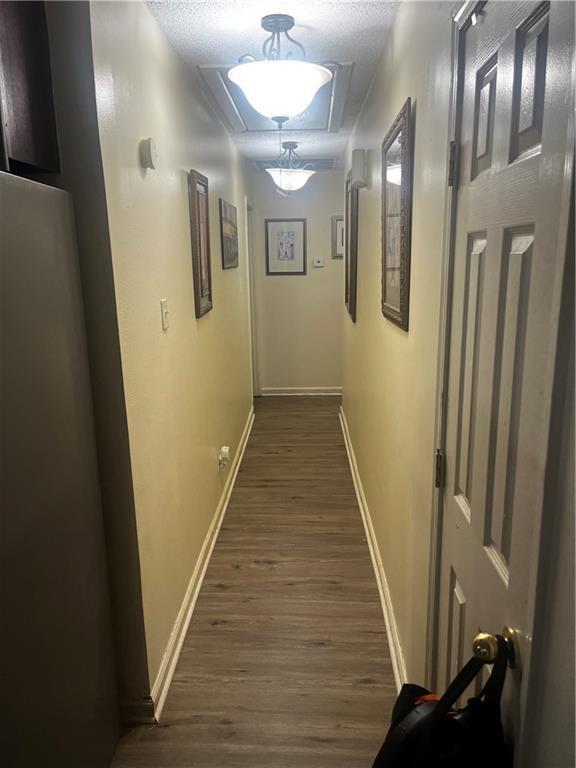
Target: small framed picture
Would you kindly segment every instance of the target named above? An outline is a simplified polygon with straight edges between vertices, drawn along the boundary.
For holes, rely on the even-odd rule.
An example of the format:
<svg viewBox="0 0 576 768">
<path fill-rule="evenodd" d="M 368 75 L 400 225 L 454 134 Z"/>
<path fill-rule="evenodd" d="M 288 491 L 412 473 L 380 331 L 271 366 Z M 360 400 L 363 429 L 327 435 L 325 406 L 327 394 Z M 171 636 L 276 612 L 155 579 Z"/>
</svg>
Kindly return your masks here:
<svg viewBox="0 0 576 768">
<path fill-rule="evenodd" d="M 345 242 L 344 235 L 345 230 L 344 225 L 344 218 L 341 216 L 332 216 L 332 259 L 343 259 L 344 255 Z"/>
<path fill-rule="evenodd" d="M 238 246 L 238 235 L 237 212 L 236 207 L 220 198 L 219 203 L 222 264 L 223 270 L 238 267 L 238 255 L 239 251 Z"/>
<path fill-rule="evenodd" d="M 189 205 L 191 232 L 192 261 L 196 317 L 200 318 L 213 308 L 212 295 L 210 249 L 208 179 L 197 171 L 191 170 L 189 174 Z"/>
<path fill-rule="evenodd" d="M 266 250 L 266 275 L 306 275 L 306 219 L 265 219 Z"/>
</svg>

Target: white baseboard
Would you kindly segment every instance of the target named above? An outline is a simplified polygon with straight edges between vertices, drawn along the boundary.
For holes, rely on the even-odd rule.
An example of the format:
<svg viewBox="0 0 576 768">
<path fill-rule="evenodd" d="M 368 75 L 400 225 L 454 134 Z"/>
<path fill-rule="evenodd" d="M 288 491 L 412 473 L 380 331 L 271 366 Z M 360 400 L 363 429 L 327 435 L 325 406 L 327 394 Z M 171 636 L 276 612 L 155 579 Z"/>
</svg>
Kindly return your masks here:
<svg viewBox="0 0 576 768">
<path fill-rule="evenodd" d="M 368 543 L 379 592 L 389 644 L 395 681 L 398 692 L 407 679 L 405 662 L 389 589 L 378 545 L 375 535 L 368 506 L 364 492 L 344 411 L 341 406 L 340 411 L 340 420 L 355 488 Z"/>
<path fill-rule="evenodd" d="M 211 555 L 223 520 L 254 420 L 254 408 L 251 407 L 234 459 L 230 467 L 230 472 L 204 542 L 178 614 L 157 676 L 151 692 L 156 720 L 159 721 L 188 628 Z"/>
<path fill-rule="evenodd" d="M 342 395 L 342 387 L 261 387 L 261 396 L 308 396 L 312 395 L 333 396 L 338 396 Z"/>
</svg>

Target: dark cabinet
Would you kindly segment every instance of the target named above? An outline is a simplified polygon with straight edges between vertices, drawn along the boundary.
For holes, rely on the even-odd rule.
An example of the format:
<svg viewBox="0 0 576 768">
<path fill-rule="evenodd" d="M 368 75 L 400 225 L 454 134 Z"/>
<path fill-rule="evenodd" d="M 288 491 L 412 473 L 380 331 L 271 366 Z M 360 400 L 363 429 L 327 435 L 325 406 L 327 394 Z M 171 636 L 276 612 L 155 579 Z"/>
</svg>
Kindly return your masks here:
<svg viewBox="0 0 576 768">
<path fill-rule="evenodd" d="M 0 2 L 0 110 L 2 126 L 0 133 L 0 169 L 23 175 L 39 172 L 55 172 L 60 170 L 57 133 L 53 100 L 49 47 L 44 2 Z"/>
</svg>

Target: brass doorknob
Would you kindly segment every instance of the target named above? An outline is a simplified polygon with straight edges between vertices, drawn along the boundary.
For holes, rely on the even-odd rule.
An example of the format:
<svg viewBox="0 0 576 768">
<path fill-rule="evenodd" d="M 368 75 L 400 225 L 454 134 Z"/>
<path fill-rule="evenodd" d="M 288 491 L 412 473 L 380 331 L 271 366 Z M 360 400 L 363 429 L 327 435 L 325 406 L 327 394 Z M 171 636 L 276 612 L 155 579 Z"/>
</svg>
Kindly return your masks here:
<svg viewBox="0 0 576 768">
<path fill-rule="evenodd" d="M 475 657 L 480 659 L 486 663 L 491 665 L 496 660 L 498 653 L 498 642 L 496 636 L 490 633 L 480 632 L 475 637 L 473 641 L 473 653 Z"/>
<path fill-rule="evenodd" d="M 497 637 L 491 633 L 480 632 L 474 637 L 473 644 L 473 655 L 488 664 L 493 664 L 498 656 L 499 648 Z M 506 642 L 508 650 L 508 660 L 510 668 L 516 668 L 519 664 L 519 657 L 516 631 L 510 627 L 505 627 L 502 631 L 502 636 Z"/>
</svg>

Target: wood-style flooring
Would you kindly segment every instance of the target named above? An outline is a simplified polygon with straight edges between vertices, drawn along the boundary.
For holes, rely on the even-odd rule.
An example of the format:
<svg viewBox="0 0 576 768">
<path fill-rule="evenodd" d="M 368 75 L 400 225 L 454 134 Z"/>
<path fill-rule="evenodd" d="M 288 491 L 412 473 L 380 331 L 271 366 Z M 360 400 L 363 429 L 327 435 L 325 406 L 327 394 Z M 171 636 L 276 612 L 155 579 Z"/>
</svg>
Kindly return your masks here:
<svg viewBox="0 0 576 768">
<path fill-rule="evenodd" d="M 379 597 L 338 419 L 339 397 L 270 397 L 257 399 L 254 426 L 197 603 L 159 726 L 135 728 L 122 737 L 112 768 L 369 768 L 385 734 L 396 692 Z"/>
</svg>

